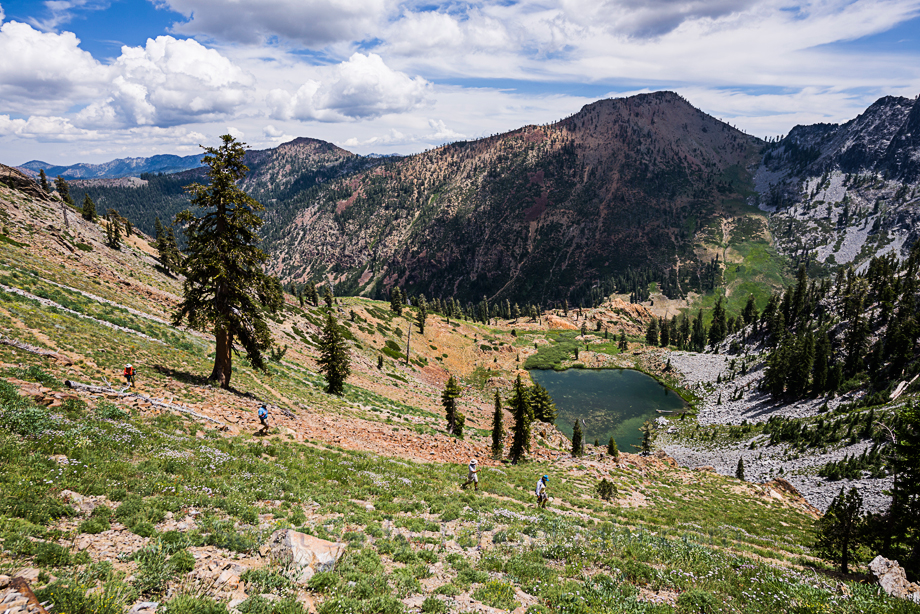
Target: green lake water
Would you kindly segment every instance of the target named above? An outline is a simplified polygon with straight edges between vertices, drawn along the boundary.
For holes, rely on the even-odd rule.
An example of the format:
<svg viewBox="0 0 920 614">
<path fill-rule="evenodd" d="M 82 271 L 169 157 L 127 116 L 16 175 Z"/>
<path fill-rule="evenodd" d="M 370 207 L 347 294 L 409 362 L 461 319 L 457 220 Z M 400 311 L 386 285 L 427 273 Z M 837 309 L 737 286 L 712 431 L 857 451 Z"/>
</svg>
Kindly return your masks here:
<svg viewBox="0 0 920 614">
<path fill-rule="evenodd" d="M 626 452 L 636 452 L 631 446 L 641 443 L 641 434 L 638 429 L 647 420 L 653 420 L 660 415 L 657 410 L 671 411 L 676 414 L 685 410 L 687 405 L 680 396 L 642 372 L 625 369 L 592 370 L 588 369 L 569 369 L 565 371 L 543 370 L 531 370 L 530 374 L 533 380 L 547 389 L 558 410 L 556 425 L 562 432 L 571 437 L 575 419 L 584 419 L 583 430 L 586 442 L 591 443 L 596 439 L 604 446 L 612 435 L 620 450 Z"/>
</svg>

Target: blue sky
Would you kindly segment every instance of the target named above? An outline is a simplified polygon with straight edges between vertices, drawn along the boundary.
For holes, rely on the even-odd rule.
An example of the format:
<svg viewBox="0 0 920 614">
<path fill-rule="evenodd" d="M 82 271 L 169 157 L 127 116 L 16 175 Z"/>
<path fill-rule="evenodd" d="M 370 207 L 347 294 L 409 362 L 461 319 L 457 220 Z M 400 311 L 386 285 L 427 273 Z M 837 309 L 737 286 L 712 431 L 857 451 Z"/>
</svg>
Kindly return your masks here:
<svg viewBox="0 0 920 614">
<path fill-rule="evenodd" d="M 917 96 L 920 91 L 920 0 L 519 0 L 450 2 L 363 0 L 0 0 L 0 162 L 16 165 L 35 158 L 58 165 L 164 153 L 189 154 L 228 131 L 255 147 L 270 147 L 300 135 L 324 139 L 359 153 L 412 153 L 452 140 L 467 139 L 563 118 L 597 99 L 663 89 L 676 90 L 697 107 L 758 136 L 782 135 L 798 123 L 847 121 L 883 95 Z"/>
</svg>

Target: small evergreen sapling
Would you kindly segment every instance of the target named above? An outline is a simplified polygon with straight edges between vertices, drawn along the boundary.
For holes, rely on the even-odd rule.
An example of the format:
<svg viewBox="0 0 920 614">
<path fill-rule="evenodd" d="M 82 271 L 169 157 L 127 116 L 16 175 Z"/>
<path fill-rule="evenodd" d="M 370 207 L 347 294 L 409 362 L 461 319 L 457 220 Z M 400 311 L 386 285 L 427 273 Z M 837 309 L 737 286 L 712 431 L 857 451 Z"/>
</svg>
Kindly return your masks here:
<svg viewBox="0 0 920 614">
<path fill-rule="evenodd" d="M 741 481 L 745 481 L 744 466 L 743 458 L 739 458 L 736 469 L 735 477 Z"/>
<path fill-rule="evenodd" d="M 442 394 L 442 405 L 445 410 L 445 418 L 447 422 L 447 434 L 455 434 L 457 426 L 458 418 L 457 403 L 456 399 L 461 395 L 461 389 L 452 375 L 448 381 Z"/>
<path fill-rule="evenodd" d="M 616 460 L 619 458 L 619 451 L 616 443 L 613 437 L 611 436 L 608 442 L 607 447 L 607 454 Z"/>
<path fill-rule="evenodd" d="M 583 435 L 580 423 L 580 419 L 576 418 L 573 429 L 572 444 L 571 452 L 573 457 L 579 457 L 583 455 Z"/>
<path fill-rule="evenodd" d="M 599 496 L 602 500 L 609 501 L 614 497 L 618 495 L 617 487 L 610 481 L 604 478 L 597 484 L 596 490 Z"/>
</svg>

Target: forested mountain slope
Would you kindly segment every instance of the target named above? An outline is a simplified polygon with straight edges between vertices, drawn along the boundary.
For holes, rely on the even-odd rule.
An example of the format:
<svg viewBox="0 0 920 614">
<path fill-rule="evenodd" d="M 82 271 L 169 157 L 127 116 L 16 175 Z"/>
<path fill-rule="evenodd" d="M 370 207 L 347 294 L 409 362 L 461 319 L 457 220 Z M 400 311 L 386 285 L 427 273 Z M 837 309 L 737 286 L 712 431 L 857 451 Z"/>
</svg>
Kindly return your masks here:
<svg viewBox="0 0 920 614">
<path fill-rule="evenodd" d="M 567 119 L 545 126 L 532 126 L 477 141 L 458 142 L 333 181 L 300 200 L 304 208 L 289 227 L 272 227 L 265 233 L 274 259 L 270 270 L 286 281 L 318 280 L 327 274 L 342 292 L 381 296 L 394 284 L 428 296 L 546 301 L 587 298 L 593 286 L 598 294 L 611 291 L 609 280 L 635 270 L 649 270 L 675 296 L 704 285 L 705 264 L 692 249 L 697 228 L 742 204 L 750 186 L 749 166 L 755 162 L 761 142 L 703 113 L 672 92 L 661 92 L 593 103 Z"/>
<path fill-rule="evenodd" d="M 248 151 L 244 159 L 250 170 L 242 187 L 266 206 L 266 219 L 272 224 L 283 226 L 291 220 L 297 206 L 296 196 L 334 177 L 376 164 L 376 160 L 363 158 L 327 142 L 308 138 L 298 138 L 272 149 Z M 202 167 L 171 174 L 145 173 L 133 178 L 76 180 L 70 182 L 72 198 L 79 204 L 87 193 L 94 200 L 100 214 L 114 208 L 146 234 L 154 234 L 155 221 L 158 216 L 164 224 L 169 224 L 177 212 L 187 209 L 190 203 L 183 188 L 192 183 L 206 181 Z"/>
</svg>

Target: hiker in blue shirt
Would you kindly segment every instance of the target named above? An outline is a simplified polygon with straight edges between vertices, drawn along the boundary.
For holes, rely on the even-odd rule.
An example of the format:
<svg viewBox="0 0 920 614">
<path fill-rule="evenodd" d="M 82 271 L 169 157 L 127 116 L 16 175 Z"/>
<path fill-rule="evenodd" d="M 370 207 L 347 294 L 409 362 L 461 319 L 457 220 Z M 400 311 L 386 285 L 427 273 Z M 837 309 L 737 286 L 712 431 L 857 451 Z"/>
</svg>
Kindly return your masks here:
<svg viewBox="0 0 920 614">
<path fill-rule="evenodd" d="M 264 404 L 258 407 L 258 417 L 262 425 L 261 433 L 267 432 L 269 425 L 267 421 L 268 415 L 268 410 Z"/>
</svg>

